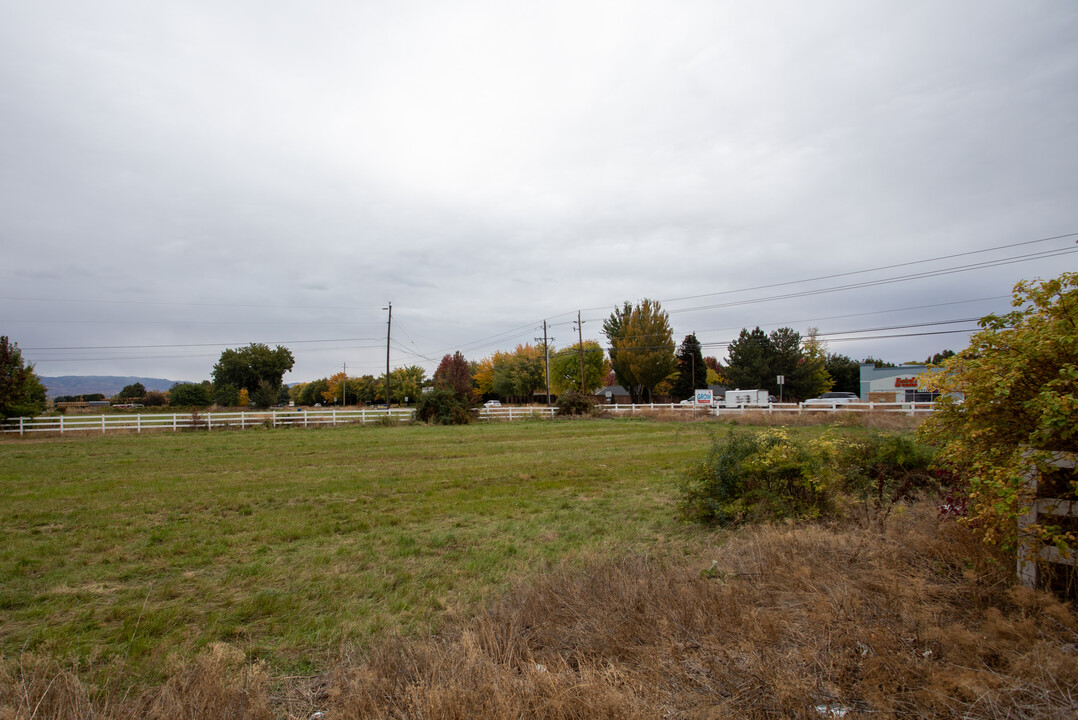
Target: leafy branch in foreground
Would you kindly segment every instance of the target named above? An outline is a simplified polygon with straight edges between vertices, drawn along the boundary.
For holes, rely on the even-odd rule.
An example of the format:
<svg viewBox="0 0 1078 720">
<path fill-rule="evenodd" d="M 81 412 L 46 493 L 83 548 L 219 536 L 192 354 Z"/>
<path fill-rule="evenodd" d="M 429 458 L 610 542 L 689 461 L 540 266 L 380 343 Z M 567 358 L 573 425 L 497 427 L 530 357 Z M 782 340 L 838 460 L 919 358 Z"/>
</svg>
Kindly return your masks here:
<svg viewBox="0 0 1078 720">
<path fill-rule="evenodd" d="M 1012 304 L 1016 309 L 1004 315 L 988 315 L 979 322 L 983 329 L 971 337 L 969 347 L 941 363 L 940 372 L 925 376 L 929 389 L 946 394 L 939 401 L 940 410 L 924 422 L 919 432 L 923 439 L 941 446 L 938 464 L 966 480 L 969 521 L 987 542 L 1013 548 L 1018 539 L 1017 518 L 1027 510 L 1031 500 L 1026 478 L 1032 465 L 1043 465 L 1055 452 L 1074 457 L 1078 447 L 1078 273 L 1065 273 L 1057 278 L 1038 282 L 1020 282 L 1014 288 Z M 1075 546 L 1075 533 L 1046 525 L 1032 525 L 1029 530 L 1047 541 Z"/>
</svg>

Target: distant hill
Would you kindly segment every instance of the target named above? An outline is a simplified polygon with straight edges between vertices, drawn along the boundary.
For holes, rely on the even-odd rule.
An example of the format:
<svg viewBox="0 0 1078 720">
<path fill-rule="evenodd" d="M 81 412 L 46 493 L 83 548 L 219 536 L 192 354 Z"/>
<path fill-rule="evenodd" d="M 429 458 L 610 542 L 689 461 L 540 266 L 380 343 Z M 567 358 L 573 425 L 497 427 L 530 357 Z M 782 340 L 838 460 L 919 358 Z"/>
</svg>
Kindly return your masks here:
<svg viewBox="0 0 1078 720">
<path fill-rule="evenodd" d="M 48 397 L 101 393 L 108 397 L 118 394 L 125 386 L 140 383 L 148 390 L 164 391 L 170 389 L 177 381 L 160 378 L 108 376 L 62 376 L 50 377 L 40 376 L 42 383 L 46 386 Z"/>
</svg>

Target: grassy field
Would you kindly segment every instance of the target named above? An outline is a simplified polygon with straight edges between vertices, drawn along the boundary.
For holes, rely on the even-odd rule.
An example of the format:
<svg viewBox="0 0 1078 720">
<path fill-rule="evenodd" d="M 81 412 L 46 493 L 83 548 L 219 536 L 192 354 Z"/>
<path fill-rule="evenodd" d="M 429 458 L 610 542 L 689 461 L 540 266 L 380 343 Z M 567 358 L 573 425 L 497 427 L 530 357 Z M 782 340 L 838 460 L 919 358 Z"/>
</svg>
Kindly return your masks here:
<svg viewBox="0 0 1078 720">
<path fill-rule="evenodd" d="M 703 455 L 710 432 L 704 424 L 611 420 L 588 422 L 522 422 L 442 428 L 421 426 L 72 437 L 0 442 L 0 652 L 11 658 L 27 650 L 65 659 L 90 672 L 122 656 L 131 675 L 152 682 L 170 658 L 190 657 L 209 643 L 222 639 L 283 672 L 306 672 L 323 666 L 339 653 L 385 631 L 411 632 L 436 625 L 442 616 L 465 610 L 518 575 L 567 558 L 629 552 L 667 535 L 692 531 L 673 520 L 675 483 L 685 465 Z"/>
<path fill-rule="evenodd" d="M 772 524 L 718 532 L 676 521 L 677 484 L 687 464 L 700 460 L 725 423 L 610 420 L 505 423 L 446 428 L 415 426 L 71 437 L 0 442 L 0 719 L 105 720 L 235 717 L 255 720 L 411 717 L 578 718 L 706 717 L 1073 718 L 1078 711 L 1078 615 L 1050 595 L 1013 586 L 1013 559 L 992 551 L 954 521 L 939 521 L 931 501 L 897 509 L 887 517 Z M 902 431 L 891 416 L 852 421 L 846 423 Z M 776 423 L 764 415 L 739 421 Z M 791 434 L 822 432 L 806 425 Z"/>
</svg>

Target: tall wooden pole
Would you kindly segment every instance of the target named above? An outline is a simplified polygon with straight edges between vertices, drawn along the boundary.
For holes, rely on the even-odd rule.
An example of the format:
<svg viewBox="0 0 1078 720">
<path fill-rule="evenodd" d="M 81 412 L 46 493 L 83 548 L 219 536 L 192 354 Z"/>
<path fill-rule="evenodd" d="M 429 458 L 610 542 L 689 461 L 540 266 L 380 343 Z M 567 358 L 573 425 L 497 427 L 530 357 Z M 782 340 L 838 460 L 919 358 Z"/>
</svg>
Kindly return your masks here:
<svg viewBox="0 0 1078 720">
<path fill-rule="evenodd" d="M 386 380 L 385 384 L 386 390 L 386 406 L 388 411 L 390 407 L 390 344 L 391 332 L 392 306 L 391 302 L 388 302 L 388 311 L 387 334 L 387 341 Z"/>
<path fill-rule="evenodd" d="M 544 331 L 544 342 L 545 365 L 546 387 L 546 399 L 548 408 L 551 404 L 550 395 L 549 361 L 549 345 L 547 333 L 547 322 L 545 319 L 543 323 Z"/>
<path fill-rule="evenodd" d="M 582 339 L 582 325 L 580 312 L 578 309 L 578 318 L 577 322 L 578 326 L 579 350 L 581 375 L 581 393 L 586 395 L 584 372 L 584 357 Z"/>
</svg>

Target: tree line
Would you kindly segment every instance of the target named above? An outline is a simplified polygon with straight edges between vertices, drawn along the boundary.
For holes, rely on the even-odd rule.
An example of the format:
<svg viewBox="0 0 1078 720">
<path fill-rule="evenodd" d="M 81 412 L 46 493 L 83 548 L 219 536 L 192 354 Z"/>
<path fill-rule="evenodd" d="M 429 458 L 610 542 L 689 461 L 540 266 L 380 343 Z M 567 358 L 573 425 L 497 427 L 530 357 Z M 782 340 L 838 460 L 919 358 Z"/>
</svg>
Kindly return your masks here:
<svg viewBox="0 0 1078 720">
<path fill-rule="evenodd" d="M 138 383 L 126 387 L 117 395 L 120 401 L 155 406 L 203 407 L 207 406 L 362 405 L 413 403 L 432 388 L 449 389 L 470 405 L 491 397 L 512 402 L 530 402 L 545 395 L 548 385 L 554 397 L 577 391 L 588 396 L 605 386 L 621 385 L 634 403 L 653 402 L 664 396 L 676 401 L 692 396 L 694 390 L 715 385 L 745 389 L 763 389 L 791 400 L 805 399 L 833 389 L 859 393 L 861 362 L 840 354 L 828 353 L 811 328 L 805 338 L 788 326 L 766 333 L 758 327 L 743 330 L 729 346 L 725 366 L 715 356 L 705 356 L 694 332 L 675 345 L 667 311 L 655 300 L 645 299 L 637 303 L 623 302 L 601 325 L 607 347 L 592 339 L 560 348 L 541 344 L 521 344 L 511 351 L 497 351 L 481 360 L 468 360 L 459 352 L 445 356 L 431 378 L 421 366 L 411 365 L 392 370 L 389 375 L 390 398 L 386 398 L 386 376 L 336 374 L 305 383 L 283 384 L 283 376 L 294 367 L 295 358 L 288 348 L 257 343 L 223 351 L 208 380 L 197 383 L 178 383 L 166 393 L 147 391 Z M 5 417 L 36 414 L 45 408 L 45 390 L 30 365 L 24 363 L 16 345 L 3 336 L 0 341 L 0 412 Z M 948 350 L 926 360 L 938 362 L 955 353 Z M 777 379 L 781 375 L 785 382 L 780 389 Z M 865 362 L 883 363 L 870 357 Z"/>
</svg>

